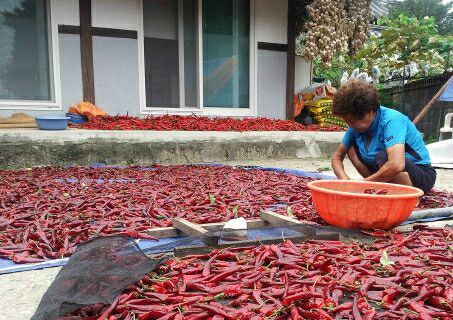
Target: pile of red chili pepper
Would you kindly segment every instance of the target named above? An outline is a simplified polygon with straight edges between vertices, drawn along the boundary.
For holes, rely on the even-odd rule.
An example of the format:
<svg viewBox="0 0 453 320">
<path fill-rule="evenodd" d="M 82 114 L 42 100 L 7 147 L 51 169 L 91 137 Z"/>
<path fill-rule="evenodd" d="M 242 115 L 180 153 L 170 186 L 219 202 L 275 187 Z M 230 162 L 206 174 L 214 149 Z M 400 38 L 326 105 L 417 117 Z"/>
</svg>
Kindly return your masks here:
<svg viewBox="0 0 453 320">
<path fill-rule="evenodd" d="M 150 273 L 137 283 L 129 287 L 109 306 L 98 305 L 85 307 L 62 319 L 100 319 L 117 320 L 146 319 L 175 320 L 213 319 L 217 320 L 302 319 L 453 319 L 453 231 L 449 229 L 437 229 L 421 228 L 409 234 L 383 233 L 373 244 L 345 243 L 337 241 L 311 241 L 298 245 L 286 240 L 283 244 L 213 251 L 206 255 L 195 255 L 171 259 L 154 272 Z"/>
<path fill-rule="evenodd" d="M 181 217 L 200 224 L 228 220 L 234 217 L 257 218 L 262 208 L 295 217 L 301 220 L 324 223 L 311 205 L 310 192 L 306 185 L 311 179 L 276 172 L 215 166 L 156 166 L 151 167 L 103 168 L 64 168 L 46 167 L 15 171 L 0 171 L 0 257 L 11 259 L 17 263 L 35 262 L 69 256 L 75 251 L 77 245 L 94 237 L 108 235 L 127 235 L 135 238 L 154 239 L 146 235 L 146 230 L 155 227 L 171 226 L 173 217 Z M 453 196 L 448 193 L 433 193 L 422 200 L 422 207 L 438 207 L 453 206 Z"/>
<path fill-rule="evenodd" d="M 246 118 L 242 119 L 226 117 L 227 118 L 213 118 L 193 115 L 191 116 L 166 115 L 160 116 L 151 116 L 144 118 L 133 117 L 127 116 L 103 116 L 91 117 L 86 124 L 75 126 L 80 128 L 102 130 L 144 130 L 171 131 L 175 130 L 188 131 L 237 131 L 241 132 L 246 131 L 345 131 L 345 129 L 338 126 L 304 125 L 291 120 L 283 120 L 264 118 Z"/>
</svg>

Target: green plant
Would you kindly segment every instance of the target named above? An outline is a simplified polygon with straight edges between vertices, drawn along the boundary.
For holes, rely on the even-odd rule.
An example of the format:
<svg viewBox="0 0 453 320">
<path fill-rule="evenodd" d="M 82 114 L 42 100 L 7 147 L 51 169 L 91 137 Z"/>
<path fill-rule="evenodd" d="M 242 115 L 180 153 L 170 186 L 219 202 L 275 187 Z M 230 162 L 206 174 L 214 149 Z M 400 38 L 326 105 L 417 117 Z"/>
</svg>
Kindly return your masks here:
<svg viewBox="0 0 453 320">
<path fill-rule="evenodd" d="M 440 33 L 441 35 L 453 34 L 453 14 L 450 12 L 453 8 L 453 2 L 443 3 L 443 0 L 405 0 L 400 2 L 395 2 L 390 8 L 390 12 L 389 14 L 391 18 L 395 18 L 402 14 L 420 19 L 422 19 L 427 16 L 434 17 Z"/>
<path fill-rule="evenodd" d="M 381 105 L 389 107 L 394 107 L 398 108 L 399 107 L 399 103 L 395 102 L 390 94 L 382 90 L 379 90 L 379 97 L 381 104 Z"/>
<path fill-rule="evenodd" d="M 426 17 L 420 20 L 415 17 L 409 17 L 402 14 L 392 20 L 388 17 L 378 20 L 378 24 L 386 28 L 381 32 L 381 36 L 372 36 L 364 49 L 356 55 L 355 59 L 363 59 L 367 61 L 365 67 L 366 71 L 370 73 L 373 65 L 377 64 L 383 69 L 396 70 L 402 68 L 411 62 L 415 62 L 421 67 L 428 63 L 433 70 L 443 71 L 445 59 L 444 58 L 444 51 L 451 47 L 451 38 L 439 36 L 434 17 Z"/>
<path fill-rule="evenodd" d="M 328 68 L 319 58 L 313 61 L 313 72 L 314 76 L 323 77 L 331 81 L 334 85 L 338 86 L 343 72 L 345 71 L 349 74 L 356 68 L 371 75 L 373 66 L 378 66 L 382 73 L 389 71 L 398 70 L 412 62 L 416 62 L 421 69 L 427 64 L 429 64 L 431 74 L 438 74 L 442 72 L 447 68 L 451 66 L 451 52 L 453 48 L 453 36 L 445 36 L 439 35 L 434 17 L 427 17 L 420 19 L 403 15 L 399 15 L 398 17 L 391 19 L 387 17 L 379 20 L 378 24 L 385 27 L 380 36 L 374 35 L 370 37 L 364 48 L 355 55 L 351 57 L 346 54 L 337 55 L 332 62 L 332 67 Z M 387 102 L 393 104 L 393 100 Z"/>
</svg>

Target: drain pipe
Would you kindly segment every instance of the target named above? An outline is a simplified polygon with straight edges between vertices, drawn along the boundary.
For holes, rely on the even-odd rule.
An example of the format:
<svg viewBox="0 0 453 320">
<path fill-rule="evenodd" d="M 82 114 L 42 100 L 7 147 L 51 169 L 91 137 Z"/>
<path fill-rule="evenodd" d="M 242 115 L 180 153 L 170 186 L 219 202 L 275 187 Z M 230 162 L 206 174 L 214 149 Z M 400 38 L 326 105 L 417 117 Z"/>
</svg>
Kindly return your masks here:
<svg viewBox="0 0 453 320">
<path fill-rule="evenodd" d="M 453 220 L 453 207 L 447 207 L 445 208 L 437 208 L 420 210 L 416 210 L 411 213 L 407 220 L 410 221 L 415 221 L 428 218 L 446 218 L 451 217 Z"/>
</svg>

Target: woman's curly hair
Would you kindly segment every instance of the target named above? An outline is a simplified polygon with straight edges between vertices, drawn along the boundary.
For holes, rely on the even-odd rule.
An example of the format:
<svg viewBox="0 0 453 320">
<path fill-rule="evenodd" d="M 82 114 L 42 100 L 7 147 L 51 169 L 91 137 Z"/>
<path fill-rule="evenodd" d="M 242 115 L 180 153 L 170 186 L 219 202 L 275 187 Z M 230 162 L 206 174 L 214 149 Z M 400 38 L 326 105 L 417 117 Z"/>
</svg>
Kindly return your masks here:
<svg viewBox="0 0 453 320">
<path fill-rule="evenodd" d="M 352 79 L 344 83 L 335 94 L 333 100 L 333 114 L 340 116 L 348 115 L 358 119 L 362 119 L 365 117 L 366 113 L 372 110 L 377 111 L 380 105 L 380 102 L 377 90 L 373 85 L 363 80 L 356 79 Z"/>
</svg>

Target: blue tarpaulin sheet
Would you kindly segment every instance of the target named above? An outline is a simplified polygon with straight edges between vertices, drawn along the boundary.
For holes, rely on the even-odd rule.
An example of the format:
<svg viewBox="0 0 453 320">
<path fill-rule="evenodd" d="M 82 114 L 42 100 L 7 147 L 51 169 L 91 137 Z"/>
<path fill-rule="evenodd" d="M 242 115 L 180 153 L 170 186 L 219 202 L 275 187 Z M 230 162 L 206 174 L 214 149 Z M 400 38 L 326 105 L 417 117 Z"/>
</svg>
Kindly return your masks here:
<svg viewBox="0 0 453 320">
<path fill-rule="evenodd" d="M 453 102 L 453 80 L 450 79 L 449 83 L 447 87 L 438 99 L 438 101 L 449 102 Z"/>
<path fill-rule="evenodd" d="M 204 244 L 199 240 L 188 237 L 179 237 L 177 238 L 165 238 L 161 239 L 157 242 L 148 240 L 137 240 L 139 247 L 147 254 L 173 251 L 172 248 L 176 246 L 200 245 Z M 34 270 L 65 265 L 69 258 L 64 258 L 62 259 L 49 260 L 41 263 L 21 264 L 16 264 L 10 260 L 6 259 L 0 259 L 0 274 L 10 273 L 24 271 Z M 267 167 L 253 166 L 235 166 L 248 170 L 255 170 L 271 171 L 294 175 L 302 177 L 307 177 L 317 179 L 336 179 L 334 177 L 314 172 L 310 172 L 299 170 Z M 118 183 L 134 182 L 134 179 L 111 179 L 107 180 L 99 179 L 93 179 L 98 183 Z M 95 163 L 88 166 L 92 168 L 127 168 L 124 166 L 113 166 L 100 163 Z M 74 183 L 80 181 L 74 177 L 73 179 L 56 179 L 56 182 L 63 183 Z M 157 170 L 157 168 L 149 167 L 139 167 L 140 170 Z M 214 166 L 226 166 L 223 164 L 199 164 L 197 165 Z M 157 247 L 154 251 L 153 247 Z M 65 167 L 72 167 L 69 165 Z M 278 205 L 273 206 L 277 207 Z"/>
<path fill-rule="evenodd" d="M 200 240 L 189 237 L 174 237 L 170 238 L 163 238 L 158 241 L 144 240 L 140 239 L 136 240 L 139 247 L 147 254 L 167 252 L 171 252 L 174 247 L 183 246 L 194 246 L 203 244 Z M 41 269 L 51 267 L 64 266 L 67 262 L 69 258 L 50 260 L 44 262 L 28 264 L 16 264 L 10 260 L 6 259 L 0 259 L 0 274 Z M 268 167 L 252 166 L 235 166 L 248 170 L 257 170 L 270 171 L 317 179 L 331 180 L 337 178 L 315 172 L 309 172 L 301 170 Z M 261 230 L 255 230 L 250 234 L 252 238 L 266 238 L 266 236 L 276 236 L 280 235 L 288 237 L 294 234 L 286 234 L 287 230 L 285 232 L 280 228 Z M 95 182 L 102 183 L 125 182 L 134 182 L 133 179 L 116 179 L 104 180 L 100 179 Z M 113 168 L 125 168 L 120 166 L 108 166 L 96 163 L 89 167 L 100 168 L 104 167 Z M 77 179 L 69 180 L 58 179 L 57 182 L 64 183 L 70 183 L 77 182 Z M 428 219 L 419 220 L 424 222 L 440 220 L 442 218 L 426 218 Z M 155 168 L 145 167 L 140 167 L 139 170 L 155 170 Z M 222 164 L 198 164 L 209 166 L 226 166 Z M 402 224 L 407 224 L 414 223 L 419 221 L 406 221 Z M 270 207 L 278 207 L 283 205 L 277 204 Z M 263 234 L 258 235 L 259 232 Z"/>
</svg>

